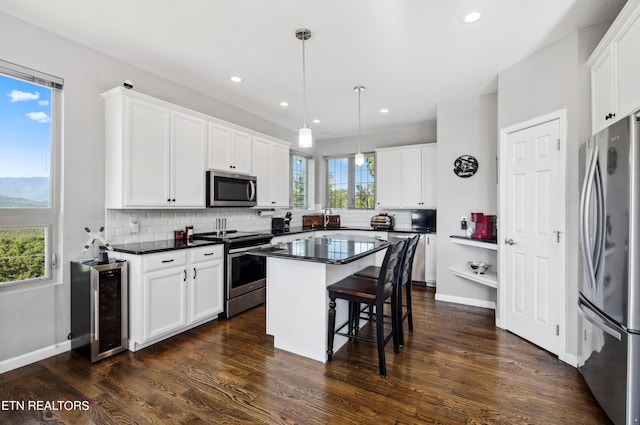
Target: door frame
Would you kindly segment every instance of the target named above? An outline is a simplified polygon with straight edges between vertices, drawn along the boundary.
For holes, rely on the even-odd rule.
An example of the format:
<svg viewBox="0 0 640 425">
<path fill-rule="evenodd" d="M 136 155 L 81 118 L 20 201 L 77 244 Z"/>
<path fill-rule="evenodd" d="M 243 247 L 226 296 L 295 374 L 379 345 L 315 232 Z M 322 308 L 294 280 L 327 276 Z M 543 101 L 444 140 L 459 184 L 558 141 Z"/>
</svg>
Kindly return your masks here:
<svg viewBox="0 0 640 425">
<path fill-rule="evenodd" d="M 559 323 L 559 334 L 558 358 L 566 363 L 566 338 L 568 334 L 566 327 L 567 321 L 566 297 L 567 285 L 566 253 L 567 247 L 567 236 L 566 232 L 567 226 L 566 172 L 567 162 L 567 109 L 563 109 L 503 128 L 499 130 L 499 158 L 503 158 L 498 167 L 498 200 L 499 218 L 507 216 L 506 196 L 506 184 L 499 184 L 506 181 L 506 161 L 508 136 L 513 133 L 552 121 L 559 120 L 560 158 L 559 170 L 560 182 L 559 187 L 561 203 L 560 209 L 563 219 L 561 223 L 561 253 L 560 264 L 564 281 L 564 286 L 560 292 L 560 298 L 557 302 L 557 307 L 562 310 L 558 313 Z M 507 230 L 504 221 L 499 219 L 497 228 L 498 234 L 498 278 L 497 297 L 496 326 L 503 329 L 507 329 L 507 322 L 506 313 L 508 307 L 507 303 L 506 292 L 500 284 L 502 276 L 507 276 L 506 248 L 503 236 Z"/>
</svg>

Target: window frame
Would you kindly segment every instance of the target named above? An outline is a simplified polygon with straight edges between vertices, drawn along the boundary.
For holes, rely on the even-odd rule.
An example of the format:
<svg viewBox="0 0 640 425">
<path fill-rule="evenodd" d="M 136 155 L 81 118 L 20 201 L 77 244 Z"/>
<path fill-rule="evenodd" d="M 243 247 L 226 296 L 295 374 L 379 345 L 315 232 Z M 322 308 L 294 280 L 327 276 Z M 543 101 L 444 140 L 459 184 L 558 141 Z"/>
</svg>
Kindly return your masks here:
<svg viewBox="0 0 640 425">
<path fill-rule="evenodd" d="M 58 254 L 61 245 L 60 230 L 60 210 L 61 162 L 63 115 L 63 79 L 5 61 L 0 60 L 0 75 L 28 82 L 37 85 L 43 86 L 51 90 L 50 110 L 51 114 L 49 177 L 49 206 L 45 208 L 0 208 L 0 219 L 2 223 L 2 228 L 45 228 L 45 269 L 44 276 L 36 278 L 14 281 L 0 282 L 0 289 L 11 288 L 26 288 L 35 285 L 55 284 L 60 282 L 60 270 L 58 266 Z"/>
<path fill-rule="evenodd" d="M 306 210 L 309 209 L 311 204 L 310 199 L 311 189 L 310 191 L 311 183 L 311 174 L 310 169 L 313 156 L 290 149 L 289 155 L 290 163 L 289 190 L 290 208 L 302 210 Z M 305 205 L 302 207 L 298 206 L 294 206 L 294 196 L 293 192 L 294 172 L 293 161 L 294 157 L 299 157 L 304 158 L 306 162 L 305 173 Z"/>
<path fill-rule="evenodd" d="M 376 183 L 375 152 L 364 152 L 365 159 L 368 157 L 373 157 L 374 163 L 374 169 L 373 182 L 374 186 L 373 195 L 374 195 L 373 206 L 369 208 L 356 208 L 355 205 L 355 166 L 355 154 L 324 156 L 326 173 L 325 180 L 325 203 L 329 208 L 346 209 L 342 207 L 329 206 L 329 185 L 330 181 L 329 162 L 330 160 L 341 159 L 348 159 L 347 168 L 348 168 L 347 187 L 347 210 L 364 211 L 375 210 L 376 189 L 375 191 Z"/>
</svg>

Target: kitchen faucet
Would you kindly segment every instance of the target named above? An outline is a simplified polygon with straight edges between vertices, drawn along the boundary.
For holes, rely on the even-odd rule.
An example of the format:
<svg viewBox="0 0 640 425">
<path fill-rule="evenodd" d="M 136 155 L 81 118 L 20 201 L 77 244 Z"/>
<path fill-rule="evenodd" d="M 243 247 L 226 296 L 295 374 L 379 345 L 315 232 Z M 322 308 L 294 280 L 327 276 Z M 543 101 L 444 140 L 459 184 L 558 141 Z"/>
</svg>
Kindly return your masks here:
<svg viewBox="0 0 640 425">
<path fill-rule="evenodd" d="M 324 227 L 327 227 L 329 220 L 327 213 L 328 210 L 330 215 L 332 212 L 331 208 L 327 206 L 328 207 L 324 207 L 323 211 L 324 221 Z"/>
</svg>

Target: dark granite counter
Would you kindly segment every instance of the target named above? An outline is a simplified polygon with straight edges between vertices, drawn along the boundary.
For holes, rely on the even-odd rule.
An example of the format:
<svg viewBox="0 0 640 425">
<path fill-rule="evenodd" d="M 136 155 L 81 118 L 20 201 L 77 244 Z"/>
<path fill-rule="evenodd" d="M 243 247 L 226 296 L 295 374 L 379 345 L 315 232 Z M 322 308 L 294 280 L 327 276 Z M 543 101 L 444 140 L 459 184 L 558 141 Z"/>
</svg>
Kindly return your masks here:
<svg viewBox="0 0 640 425">
<path fill-rule="evenodd" d="M 382 231 L 398 233 L 422 233 L 420 234 L 435 233 L 424 229 L 417 229 L 398 227 L 390 230 L 380 229 L 374 229 L 369 226 L 352 226 L 350 227 L 344 226 L 338 227 L 317 227 L 313 228 L 307 227 L 292 227 L 287 231 L 278 232 L 272 231 L 273 236 L 279 236 L 291 234 L 297 234 L 309 232 L 320 231 L 345 230 L 352 230 L 365 231 L 378 232 Z"/>
<path fill-rule="evenodd" d="M 166 240 L 162 241 L 157 241 L 132 243 L 116 245 L 112 245 L 114 251 L 138 255 L 162 252 L 183 249 L 214 245 L 220 244 L 222 242 L 217 242 L 197 240 L 188 243 L 180 241 L 176 242 L 173 240 Z"/>
<path fill-rule="evenodd" d="M 357 235 L 331 235 L 278 244 L 270 248 L 249 250 L 248 254 L 270 257 L 274 257 L 315 262 L 330 264 L 345 264 L 349 263 L 386 248 L 390 243 L 370 237 Z"/>
</svg>

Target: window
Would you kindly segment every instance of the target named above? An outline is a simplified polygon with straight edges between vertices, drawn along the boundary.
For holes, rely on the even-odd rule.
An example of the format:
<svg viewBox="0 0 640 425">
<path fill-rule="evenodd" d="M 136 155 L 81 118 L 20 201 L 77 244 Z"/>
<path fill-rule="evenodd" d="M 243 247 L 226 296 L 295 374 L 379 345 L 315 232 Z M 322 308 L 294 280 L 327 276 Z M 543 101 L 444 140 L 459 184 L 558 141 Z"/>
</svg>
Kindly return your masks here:
<svg viewBox="0 0 640 425">
<path fill-rule="evenodd" d="M 327 174 L 328 178 L 327 187 L 327 202 L 329 207 L 336 208 L 374 209 L 375 204 L 375 159 L 374 154 L 365 154 L 365 163 L 361 166 L 355 166 L 354 156 L 331 158 L 327 158 Z"/>
<path fill-rule="evenodd" d="M 307 209 L 309 205 L 309 165 L 310 159 L 308 156 L 292 151 L 290 156 L 291 164 L 291 193 L 290 196 L 292 208 Z"/>
<path fill-rule="evenodd" d="M 0 285 L 52 279 L 53 259 L 54 248 L 57 244 L 58 211 L 56 166 L 59 141 L 59 112 L 62 84 L 61 79 L 5 62 L 0 62 Z"/>
</svg>

